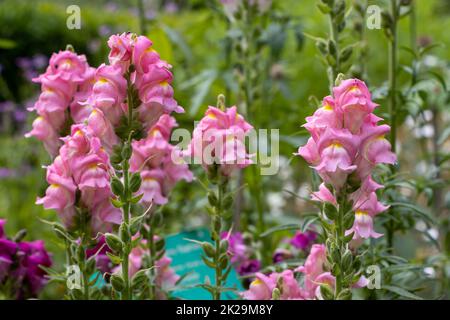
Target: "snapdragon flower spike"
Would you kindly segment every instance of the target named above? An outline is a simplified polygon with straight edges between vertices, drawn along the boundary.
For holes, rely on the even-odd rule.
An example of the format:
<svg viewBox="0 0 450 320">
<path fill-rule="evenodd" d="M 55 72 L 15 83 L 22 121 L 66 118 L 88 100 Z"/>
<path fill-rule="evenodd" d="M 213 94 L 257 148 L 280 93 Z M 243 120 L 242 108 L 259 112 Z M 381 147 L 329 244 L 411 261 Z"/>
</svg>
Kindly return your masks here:
<svg viewBox="0 0 450 320">
<path fill-rule="evenodd" d="M 119 209 L 113 207 L 110 201 L 112 194 L 110 187 L 110 169 L 109 156 L 103 148 L 99 139 L 93 135 L 85 125 L 73 125 L 71 129 L 71 135 L 63 139 L 64 143 L 53 163 L 47 167 L 47 182 L 51 185 L 47 188 L 46 195 L 42 198 L 38 198 L 36 204 L 42 204 L 47 209 L 53 209 L 57 211 L 66 227 L 73 228 L 77 212 L 76 208 L 86 209 L 90 216 L 90 225 L 92 234 L 108 231 L 112 225 L 120 223 L 121 219 L 121 214 Z M 76 192 L 80 192 L 80 196 L 77 200 Z"/>
<path fill-rule="evenodd" d="M 251 159 L 251 155 L 247 153 L 245 145 L 245 137 L 253 127 L 240 115 L 238 114 L 235 106 L 222 110 L 215 107 L 209 106 L 204 116 L 197 125 L 193 132 L 193 138 L 187 150 L 187 154 L 194 157 L 194 163 L 201 163 L 206 170 L 213 164 L 219 165 L 221 173 L 225 176 L 229 176 L 235 170 L 244 168 L 253 163 Z"/>
<path fill-rule="evenodd" d="M 383 187 L 372 179 L 372 172 L 377 164 L 393 164 L 397 161 L 395 154 L 391 152 L 391 147 L 385 136 L 390 130 L 390 126 L 377 124 L 383 119 L 372 113 L 377 106 L 371 99 L 371 94 L 363 81 L 356 79 L 349 79 L 341 82 L 341 84 L 333 89 L 333 95 L 323 99 L 322 106 L 311 117 L 307 117 L 305 127 L 311 135 L 306 144 L 300 148 L 297 154 L 301 156 L 312 166 L 327 185 L 332 186 L 332 190 L 328 189 L 326 185 L 322 184 L 317 192 L 312 193 L 312 200 L 331 203 L 336 206 L 338 196 L 342 190 L 347 188 L 347 185 L 360 186 L 357 190 L 347 195 L 347 199 L 352 201 L 355 214 L 355 224 L 346 234 L 354 232 L 354 240 L 381 236 L 373 230 L 373 216 L 388 208 L 377 202 L 375 191 Z M 352 174 L 352 182 L 348 179 Z"/>
<path fill-rule="evenodd" d="M 150 128 L 146 138 L 132 143 L 132 155 L 130 161 L 130 172 L 140 172 L 142 180 L 141 187 L 137 194 L 143 193 L 141 203 L 147 206 L 151 203 L 161 205 L 169 202 L 167 197 L 171 190 L 178 181 L 184 180 L 189 182 L 193 180 L 193 176 L 187 165 L 179 155 L 182 151 L 169 143 L 170 135 L 172 129 L 177 126 L 175 119 L 168 115 L 162 115 L 154 126 Z"/>
<path fill-rule="evenodd" d="M 70 50 L 66 50 L 52 55 L 46 72 L 38 77 L 33 79 L 34 82 L 41 83 L 41 93 L 37 101 L 30 111 L 36 110 L 38 115 L 36 119 L 33 123 L 33 129 L 24 136 L 29 137 L 35 137 L 43 142 L 46 149 L 52 157 L 56 156 L 61 143 L 59 139 L 64 129 L 70 121 L 67 110 L 73 106 L 76 108 L 79 103 L 90 91 L 90 84 L 94 68 L 88 66 L 85 55 L 78 55 Z"/>
</svg>

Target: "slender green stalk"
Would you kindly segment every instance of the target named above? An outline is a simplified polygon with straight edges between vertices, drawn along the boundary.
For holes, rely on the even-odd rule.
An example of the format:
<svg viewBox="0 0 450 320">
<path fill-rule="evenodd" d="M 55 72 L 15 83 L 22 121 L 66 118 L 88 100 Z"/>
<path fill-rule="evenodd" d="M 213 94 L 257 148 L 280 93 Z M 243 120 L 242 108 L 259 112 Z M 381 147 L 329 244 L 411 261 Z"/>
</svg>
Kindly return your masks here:
<svg viewBox="0 0 450 320">
<path fill-rule="evenodd" d="M 138 0 L 139 21 L 140 31 L 141 34 L 145 35 L 147 30 L 146 29 L 146 21 L 144 5 L 143 0 Z"/>
<path fill-rule="evenodd" d="M 156 299 L 156 289 L 154 281 L 155 281 L 156 274 L 154 266 L 155 266 L 156 260 L 156 248 L 154 240 L 154 236 L 155 236 L 153 228 L 153 221 L 152 217 L 150 217 L 149 222 L 149 230 L 148 237 L 147 241 L 148 241 L 149 254 L 150 266 L 151 266 L 150 271 L 151 275 L 152 283 L 150 283 L 149 288 L 150 299 L 152 300 Z"/>
<path fill-rule="evenodd" d="M 81 229 L 82 227 L 80 239 L 81 241 L 78 253 L 78 258 L 77 256 L 79 266 L 82 273 L 83 281 L 83 296 L 84 300 L 90 300 L 89 283 L 89 274 L 87 273 L 86 262 L 86 258 L 85 253 L 89 243 L 88 219 L 86 212 L 82 210 L 81 213 Z"/>
<path fill-rule="evenodd" d="M 337 218 L 336 219 L 336 235 L 335 233 L 336 241 L 336 246 L 342 254 L 346 248 L 344 240 L 344 234 L 345 232 L 343 224 L 343 217 L 345 213 L 344 210 L 344 204 L 340 203 L 339 205 Z M 337 298 L 343 288 L 342 269 L 343 271 L 342 264 L 342 258 L 339 261 L 339 268 L 340 272 L 339 272 L 334 276 L 336 277 L 335 296 Z M 345 196 L 341 198 L 345 199 Z"/>
<path fill-rule="evenodd" d="M 392 23 L 390 27 L 391 33 L 391 38 L 389 42 L 389 65 L 388 70 L 389 92 L 389 104 L 390 124 L 391 128 L 390 137 L 390 141 L 394 154 L 396 151 L 397 121 L 397 104 L 396 106 L 397 98 L 396 94 L 397 92 L 397 67 L 398 43 L 397 34 L 398 12 L 398 5 L 397 0 L 391 0 L 390 3 L 390 12 L 392 19 Z"/>
<path fill-rule="evenodd" d="M 127 89 L 128 117 L 127 122 L 130 131 L 128 135 L 128 138 L 124 143 L 122 151 L 122 164 L 121 162 L 124 190 L 121 200 L 123 204 L 122 207 L 123 219 L 120 228 L 120 238 L 124 244 L 122 252 L 122 275 L 124 283 L 124 289 L 122 293 L 122 300 L 128 300 L 132 299 L 132 293 L 130 289 L 129 266 L 129 255 L 131 251 L 132 243 L 129 226 L 131 210 L 131 201 L 132 193 L 130 189 L 130 182 L 129 161 L 131 157 L 131 143 L 132 139 L 133 111 L 136 103 L 133 98 L 132 88 L 133 89 L 128 72 L 127 77 L 128 88 Z"/>
<path fill-rule="evenodd" d="M 225 281 L 222 277 L 222 273 L 221 260 L 222 253 L 220 249 L 221 241 L 220 235 L 221 231 L 222 219 L 222 213 L 223 199 L 227 184 L 227 181 L 221 177 L 219 182 L 217 185 L 217 203 L 214 209 L 214 213 L 212 221 L 213 233 L 213 238 L 215 249 L 214 259 L 215 271 L 215 287 L 213 293 L 213 300 L 221 300 L 222 283 Z"/>
<path fill-rule="evenodd" d="M 329 67 L 329 76 L 330 92 L 334 91 L 333 90 L 335 80 L 340 71 L 339 42 L 339 35 L 335 21 L 332 11 L 329 15 L 330 38 L 330 40 L 334 42 L 336 50 L 335 57 L 335 63 L 334 65 Z"/>
<path fill-rule="evenodd" d="M 390 13 L 392 21 L 389 27 L 390 33 L 390 38 L 388 52 L 388 75 L 389 97 L 388 104 L 390 119 L 390 126 L 391 128 L 389 140 L 394 154 L 396 151 L 397 123 L 397 76 L 398 50 L 397 35 L 398 13 L 398 4 L 397 0 L 392 0 L 390 3 Z M 388 252 L 393 252 L 394 242 L 394 236 L 395 228 L 394 221 L 390 220 L 386 226 L 386 239 Z M 395 172 L 395 168 L 391 169 Z"/>
<path fill-rule="evenodd" d="M 128 236 L 124 237 L 124 233 L 128 234 L 128 232 L 121 232 L 121 239 L 124 243 L 124 247 L 122 253 L 122 273 L 124 284 L 124 288 L 122 296 L 122 300 L 127 300 L 131 299 L 130 290 L 129 267 L 129 255 L 131 248 L 130 240 Z M 129 228 L 130 205 L 130 201 L 129 199 L 130 195 L 129 188 L 129 166 L 128 159 L 124 159 L 122 163 L 123 174 L 124 184 L 124 195 L 125 201 L 123 207 L 123 221 L 121 226 L 121 230 Z"/>
</svg>

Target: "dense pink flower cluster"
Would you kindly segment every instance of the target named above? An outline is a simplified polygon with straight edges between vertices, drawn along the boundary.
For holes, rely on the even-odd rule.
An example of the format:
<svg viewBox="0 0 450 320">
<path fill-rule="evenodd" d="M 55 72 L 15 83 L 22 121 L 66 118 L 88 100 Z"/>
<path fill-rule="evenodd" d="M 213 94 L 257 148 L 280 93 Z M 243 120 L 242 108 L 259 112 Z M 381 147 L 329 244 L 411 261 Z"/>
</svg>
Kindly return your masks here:
<svg viewBox="0 0 450 320">
<path fill-rule="evenodd" d="M 176 148 L 169 144 L 170 132 L 177 122 L 167 114 L 174 112 L 184 112 L 173 97 L 172 76 L 169 70 L 171 66 L 160 58 L 157 52 L 152 49 L 152 43 L 148 38 L 128 33 L 111 36 L 108 42 L 110 49 L 109 59 L 110 65 L 102 64 L 97 69 L 88 67 L 84 56 L 78 56 L 69 50 L 53 55 L 46 73 L 36 79 L 43 84 L 43 91 L 35 107 L 40 116 L 27 136 L 35 136 L 42 140 L 54 159 L 54 163 L 47 168 L 47 180 L 50 185 L 45 196 L 36 202 L 48 209 L 56 209 L 67 227 L 73 227 L 78 209 L 90 213 L 92 232 L 109 230 L 111 223 L 120 223 L 120 211 L 110 204 L 111 193 L 110 184 L 110 165 L 109 158 L 113 152 L 113 148 L 121 142 L 117 134 L 122 118 L 128 116 L 129 99 L 137 100 L 133 106 L 138 112 L 132 121 L 139 121 L 148 137 L 133 143 L 133 156 L 131 162 L 131 171 L 135 172 L 140 171 L 143 181 L 140 192 L 145 193 L 141 201 L 146 204 L 150 203 L 163 204 L 167 202 L 167 195 L 177 181 L 184 179 L 191 182 L 192 176 L 186 164 L 172 161 L 171 155 L 178 152 Z M 60 137 L 61 130 L 70 122 L 74 122 L 70 135 L 64 138 Z M 81 197 L 76 197 L 78 190 Z"/>
<path fill-rule="evenodd" d="M 38 116 L 33 123 L 33 129 L 25 137 L 33 136 L 42 141 L 46 149 L 52 156 L 56 155 L 61 144 L 60 137 L 68 122 L 69 114 L 68 109 L 77 106 L 89 93 L 92 86 L 92 79 L 95 69 L 89 66 L 84 55 L 79 55 L 69 50 L 65 50 L 58 53 L 54 53 L 51 58 L 46 72 L 33 80 L 34 81 L 41 84 L 41 93 L 38 100 L 30 111 L 36 109 Z"/>
<path fill-rule="evenodd" d="M 112 223 L 121 223 L 121 212 L 111 204 L 110 172 L 111 168 L 108 155 L 102 147 L 99 139 L 84 124 L 72 125 L 71 136 L 63 138 L 64 144 L 59 150 L 59 154 L 51 165 L 47 167 L 47 181 L 50 185 L 47 189 L 44 197 L 37 200 L 37 204 L 43 204 L 46 209 L 53 209 L 57 211 L 66 226 L 70 228 L 74 226 L 77 210 L 86 210 L 90 217 L 90 225 L 92 233 L 108 231 Z M 80 196 L 76 197 L 78 192 Z"/>
<path fill-rule="evenodd" d="M 358 180 L 360 186 L 358 190 L 349 195 L 349 199 L 353 201 L 353 209 L 355 213 L 355 222 L 353 228 L 346 233 L 355 232 L 354 239 L 359 240 L 365 238 L 382 236 L 373 230 L 373 219 L 375 215 L 387 209 L 387 207 L 378 202 L 375 191 L 382 187 L 374 181 L 371 176 L 373 168 L 380 163 L 392 164 L 396 162 L 396 155 L 392 153 L 390 144 L 384 137 L 390 130 L 389 125 L 377 125 L 382 119 L 376 116 L 373 112 L 377 105 L 371 100 L 371 95 L 364 82 L 357 79 L 347 79 L 333 89 L 333 97 L 329 96 L 324 98 L 322 106 L 311 116 L 306 118 L 307 122 L 304 126 L 310 132 L 311 136 L 305 146 L 301 147 L 298 152 L 318 173 L 325 183 L 320 186 L 319 191 L 312 194 L 313 200 L 331 203 L 336 206 L 336 197 L 348 182 L 348 176 L 352 174 L 352 180 Z M 327 185 L 332 186 L 334 193 L 329 189 Z"/>
<path fill-rule="evenodd" d="M 181 156 L 181 150 L 169 143 L 171 131 L 177 124 L 174 118 L 168 115 L 162 115 L 154 126 L 150 128 L 147 138 L 132 143 L 133 152 L 130 161 L 130 171 L 135 172 L 140 172 L 142 180 L 141 188 L 138 193 L 143 195 L 141 202 L 147 205 L 153 203 L 160 205 L 167 203 L 168 199 L 167 197 L 169 192 L 177 182 L 183 179 L 188 182 L 192 181 L 193 176 L 187 165 L 183 160 Z"/>
<path fill-rule="evenodd" d="M 194 163 L 198 163 L 203 165 L 205 169 L 214 164 L 219 164 L 221 173 L 226 176 L 230 175 L 235 169 L 241 169 L 253 163 L 251 159 L 251 155 L 247 153 L 245 145 L 245 137 L 253 127 L 240 115 L 238 114 L 235 106 L 226 109 L 222 111 L 218 108 L 210 106 L 205 113 L 205 115 L 196 126 L 193 132 L 193 137 L 187 151 L 188 155 L 194 157 Z"/>
<path fill-rule="evenodd" d="M 109 59 L 110 65 L 102 64 L 97 69 L 89 67 L 84 55 L 78 55 L 68 50 L 53 54 L 46 72 L 34 80 L 42 84 L 42 92 L 33 109 L 37 111 L 39 117 L 34 121 L 32 131 L 26 134 L 27 138 L 33 136 L 44 142 L 46 148 L 52 157 L 56 156 L 61 143 L 59 138 L 70 122 L 81 123 L 87 120 L 92 132 L 101 138 L 103 146 L 110 153 L 113 146 L 119 142 L 114 129 L 128 110 L 127 97 L 127 77 L 136 89 L 140 103 L 138 107 L 138 117 L 145 129 L 149 129 L 159 118 L 163 113 L 183 112 L 183 108 L 179 106 L 173 96 L 171 67 L 167 62 L 161 60 L 157 52 L 152 49 L 152 43 L 148 38 L 128 33 L 111 36 L 108 42 L 110 49 Z"/>
<path fill-rule="evenodd" d="M 11 295 L 11 298 L 24 299 L 34 297 L 35 298 L 47 281 L 46 276 L 46 272 L 39 266 L 50 267 L 52 263 L 50 256 L 46 250 L 43 241 L 39 240 L 30 242 L 23 241 L 17 242 L 8 239 L 4 231 L 4 227 L 6 220 L 0 219 L 0 290 L 7 281 L 6 287 L 11 291 L 5 294 Z"/>
</svg>

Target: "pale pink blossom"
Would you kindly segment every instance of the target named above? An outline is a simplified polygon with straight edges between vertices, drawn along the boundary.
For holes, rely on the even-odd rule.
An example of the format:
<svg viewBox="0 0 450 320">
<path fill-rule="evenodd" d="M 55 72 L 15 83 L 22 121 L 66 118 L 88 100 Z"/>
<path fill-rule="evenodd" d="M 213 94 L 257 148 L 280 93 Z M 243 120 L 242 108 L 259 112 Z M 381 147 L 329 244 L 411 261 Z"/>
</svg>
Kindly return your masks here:
<svg viewBox="0 0 450 320">
<path fill-rule="evenodd" d="M 238 114 L 235 106 L 228 108 L 223 111 L 215 107 L 210 106 L 194 130 L 192 140 L 187 150 L 187 154 L 194 157 L 194 162 L 202 164 L 206 169 L 213 164 L 219 164 L 221 173 L 226 176 L 230 175 L 234 170 L 244 168 L 253 163 L 251 159 L 251 155 L 247 153 L 245 145 L 245 137 L 253 127 L 246 122 L 242 116 Z"/>
</svg>

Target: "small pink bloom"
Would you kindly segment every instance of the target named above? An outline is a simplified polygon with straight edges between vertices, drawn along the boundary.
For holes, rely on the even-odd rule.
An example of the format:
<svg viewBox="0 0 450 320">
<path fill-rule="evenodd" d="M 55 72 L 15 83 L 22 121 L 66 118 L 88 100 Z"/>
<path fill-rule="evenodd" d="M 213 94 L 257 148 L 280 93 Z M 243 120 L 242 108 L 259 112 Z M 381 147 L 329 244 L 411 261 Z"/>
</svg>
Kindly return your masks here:
<svg viewBox="0 0 450 320">
<path fill-rule="evenodd" d="M 49 65 L 45 73 L 37 78 L 33 79 L 36 82 L 41 82 L 43 77 L 47 77 L 52 80 L 59 78 L 66 81 L 76 82 L 80 82 L 84 81 L 86 72 L 88 68 L 86 57 L 83 55 L 79 55 L 69 50 L 64 50 L 66 51 L 61 51 L 52 55 L 49 62 Z"/>
<path fill-rule="evenodd" d="M 346 181 L 348 174 L 354 171 L 356 167 L 353 162 L 356 152 L 356 148 L 357 138 L 345 130 L 337 130 L 330 128 L 322 135 L 318 143 L 318 151 L 322 160 L 315 168 L 324 181 L 333 185 L 333 186 L 337 191 L 343 186 Z"/>
<path fill-rule="evenodd" d="M 332 97 L 328 96 L 323 99 L 321 108 L 317 109 L 313 115 L 306 118 L 307 123 L 304 126 L 311 134 L 313 138 L 317 141 L 326 128 L 342 128 L 342 111 L 336 106 Z"/>
<path fill-rule="evenodd" d="M 111 65 L 118 65 L 122 67 L 124 72 L 127 69 L 130 63 L 134 42 L 133 38 L 131 33 L 123 33 L 119 35 L 112 35 L 108 40 L 108 45 L 111 49 L 108 57 Z"/>
<path fill-rule="evenodd" d="M 339 105 L 342 110 L 344 118 L 343 121 L 344 127 L 348 129 L 355 134 L 359 133 L 362 124 L 366 116 L 374 110 L 377 105 L 371 101 L 371 95 L 367 87 L 363 81 L 356 79 L 343 80 L 339 86 L 334 88 L 333 92 L 336 104 Z"/>
<path fill-rule="evenodd" d="M 39 140 L 44 142 L 44 146 L 48 153 L 53 157 L 57 155 L 59 147 L 61 146 L 61 142 L 59 139 L 59 135 L 57 131 L 53 128 L 49 122 L 45 117 L 39 116 L 33 121 L 32 130 L 24 136 L 28 138 L 34 136 Z"/>
<path fill-rule="evenodd" d="M 203 117 L 194 130 L 192 140 L 187 151 L 189 155 L 194 156 L 194 163 L 200 163 L 206 168 L 215 163 L 220 165 L 222 174 L 229 175 L 235 170 L 244 168 L 253 163 L 251 159 L 252 156 L 247 153 L 244 141 L 245 137 L 253 127 L 246 122 L 242 116 L 238 114 L 235 106 L 229 108 L 225 111 L 210 106 Z"/>
<path fill-rule="evenodd" d="M 312 193 L 311 198 L 312 200 L 322 202 L 328 202 L 334 205 L 338 205 L 334 196 L 330 191 L 325 185 L 323 182 L 319 187 L 319 191 L 315 192 Z"/>
<path fill-rule="evenodd" d="M 143 36 L 139 36 L 136 40 L 134 47 L 132 58 L 132 61 L 138 73 L 148 73 L 151 65 L 156 64 L 160 61 L 159 55 L 152 47 L 152 42 L 147 37 Z"/>
<path fill-rule="evenodd" d="M 108 152 L 112 155 L 113 147 L 119 143 L 119 139 L 116 134 L 113 127 L 102 111 L 98 109 L 93 109 L 91 113 L 87 119 L 87 126 L 95 136 L 99 137 L 101 141 L 103 146 Z"/>
<path fill-rule="evenodd" d="M 41 204 L 47 209 L 53 209 L 59 211 L 63 211 L 69 207 L 74 205 L 75 200 L 75 196 L 76 186 L 71 178 L 66 178 L 59 176 L 55 174 L 51 174 L 47 176 L 47 180 L 50 185 L 47 189 L 45 197 L 39 198 L 36 202 L 36 204 Z"/>
<path fill-rule="evenodd" d="M 121 105 L 122 102 L 125 98 L 126 94 L 127 82 L 125 78 L 123 77 L 121 68 L 117 66 L 110 66 L 103 64 L 96 70 L 95 81 L 92 90 L 92 94 L 84 104 L 91 105 L 98 108 L 103 111 L 106 117 L 110 120 L 113 125 L 117 125 L 123 113 Z"/>
<path fill-rule="evenodd" d="M 256 278 L 250 285 L 248 290 L 242 293 L 242 297 L 247 300 L 271 300 L 273 291 L 276 287 L 276 279 L 273 277 L 269 277 L 261 273 L 256 273 Z"/>
<path fill-rule="evenodd" d="M 295 155 L 299 155 L 305 159 L 309 164 L 314 165 L 318 165 L 320 162 L 320 156 L 318 152 L 317 145 L 313 138 L 309 138 L 305 146 L 303 146 L 298 149 L 298 153 L 295 153 Z"/>
<path fill-rule="evenodd" d="M 164 172 L 160 169 L 154 169 L 152 170 L 145 170 L 141 172 L 142 182 L 141 187 L 138 193 L 143 193 L 142 202 L 146 204 L 154 203 L 160 205 L 166 204 L 168 201 L 167 197 L 164 196 L 162 182 L 164 178 Z"/>
<path fill-rule="evenodd" d="M 382 163 L 393 164 L 396 162 L 396 155 L 391 150 L 391 146 L 384 136 L 390 131 L 390 127 L 387 125 L 376 126 L 370 125 L 365 126 L 364 134 L 361 139 L 361 149 L 357 158 L 356 163 L 358 167 L 357 171 L 361 179 L 363 179 L 369 175 L 375 165 Z"/>
</svg>

